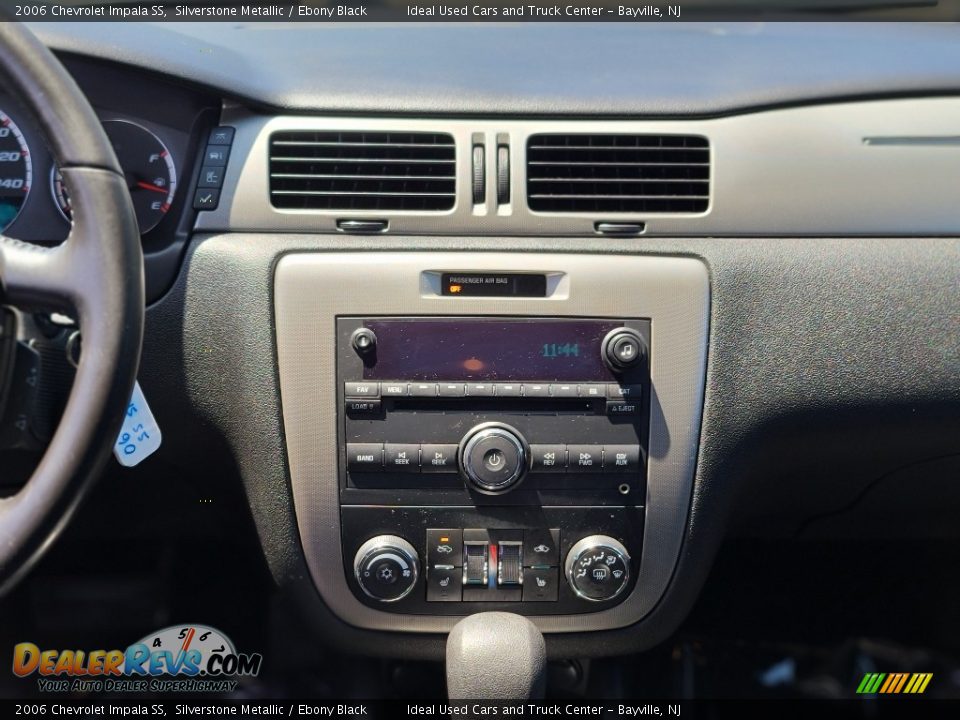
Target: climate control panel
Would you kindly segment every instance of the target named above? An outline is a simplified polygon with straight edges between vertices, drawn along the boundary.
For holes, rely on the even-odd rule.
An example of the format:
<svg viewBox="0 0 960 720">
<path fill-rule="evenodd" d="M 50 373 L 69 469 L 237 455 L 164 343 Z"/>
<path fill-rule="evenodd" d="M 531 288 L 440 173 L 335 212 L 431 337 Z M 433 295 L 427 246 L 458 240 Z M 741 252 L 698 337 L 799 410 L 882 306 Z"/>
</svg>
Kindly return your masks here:
<svg viewBox="0 0 960 720">
<path fill-rule="evenodd" d="M 343 508 L 345 550 L 352 551 L 354 592 L 365 604 L 393 611 L 440 614 L 462 614 L 499 608 L 524 614 L 562 614 L 574 612 L 592 612 L 619 602 L 633 583 L 642 544 L 643 519 L 642 508 L 542 508 L 489 507 L 481 513 L 468 508 Z M 428 525 L 435 520 L 447 523 L 442 528 Z"/>
</svg>

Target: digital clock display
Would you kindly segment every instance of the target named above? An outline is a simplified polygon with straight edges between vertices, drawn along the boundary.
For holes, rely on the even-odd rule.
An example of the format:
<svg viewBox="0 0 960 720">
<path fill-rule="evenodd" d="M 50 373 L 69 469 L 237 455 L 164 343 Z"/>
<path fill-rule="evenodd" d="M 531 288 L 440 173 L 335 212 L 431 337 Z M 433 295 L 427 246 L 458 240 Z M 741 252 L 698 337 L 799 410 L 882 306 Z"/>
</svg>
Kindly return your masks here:
<svg viewBox="0 0 960 720">
<path fill-rule="evenodd" d="M 605 381 L 615 379 L 601 358 L 601 342 L 609 331 L 622 325 L 621 321 L 580 319 L 414 318 L 402 319 L 371 320 L 364 324 L 377 335 L 376 361 L 365 368 L 364 379 L 459 380 L 495 381 L 500 380 L 587 381 Z"/>
</svg>

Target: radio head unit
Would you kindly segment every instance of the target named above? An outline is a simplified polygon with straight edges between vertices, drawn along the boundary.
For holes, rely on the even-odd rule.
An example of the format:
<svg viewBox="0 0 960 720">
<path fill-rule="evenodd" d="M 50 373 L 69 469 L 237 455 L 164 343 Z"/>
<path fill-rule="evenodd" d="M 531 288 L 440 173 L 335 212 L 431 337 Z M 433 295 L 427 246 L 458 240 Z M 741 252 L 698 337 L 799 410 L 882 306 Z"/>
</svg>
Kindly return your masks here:
<svg viewBox="0 0 960 720">
<path fill-rule="evenodd" d="M 474 317 L 341 317 L 337 319 L 341 452 L 340 491 L 345 558 L 355 557 L 354 568 L 345 568 L 356 596 L 364 602 L 407 612 L 425 611 L 426 604 L 459 601 L 459 606 L 430 607 L 429 612 L 465 612 L 463 603 L 535 603 L 536 613 L 584 612 L 617 602 L 635 575 L 642 539 L 650 391 L 649 368 L 650 322 L 639 318 Z M 426 590 L 417 592 L 418 576 L 426 571 Z M 426 541 L 423 555 L 413 546 Z"/>
</svg>

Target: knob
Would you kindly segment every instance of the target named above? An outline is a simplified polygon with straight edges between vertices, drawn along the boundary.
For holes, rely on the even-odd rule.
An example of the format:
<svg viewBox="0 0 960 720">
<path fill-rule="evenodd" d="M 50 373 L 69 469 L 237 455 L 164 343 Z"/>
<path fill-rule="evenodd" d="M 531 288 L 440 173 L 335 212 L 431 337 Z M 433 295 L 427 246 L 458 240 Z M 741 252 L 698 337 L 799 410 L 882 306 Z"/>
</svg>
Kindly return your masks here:
<svg viewBox="0 0 960 720">
<path fill-rule="evenodd" d="M 519 482 L 526 468 L 528 451 L 526 444 L 519 432 L 510 426 L 499 423 L 484 423 L 473 428 L 461 441 L 458 454 L 458 460 L 461 471 L 465 478 L 476 489 L 485 494 L 498 494 L 508 491 Z"/>
<path fill-rule="evenodd" d="M 647 349 L 645 341 L 638 332 L 629 328 L 622 327 L 610 331 L 604 339 L 602 346 L 603 360 L 613 371 L 620 371 L 637 365 L 646 357 Z"/>
<path fill-rule="evenodd" d="M 582 539 L 573 545 L 566 558 L 565 573 L 570 586 L 579 597 L 592 601 L 604 601 L 612 599 L 619 595 L 628 585 L 630 573 L 630 557 L 625 547 L 618 541 L 608 536 L 594 535 Z"/>
<path fill-rule="evenodd" d="M 376 350 L 377 339 L 375 333 L 368 328 L 362 327 L 354 331 L 350 341 L 352 346 L 357 353 L 361 355 L 367 355 L 372 353 Z"/>
<path fill-rule="evenodd" d="M 357 551 L 354 562 L 354 571 L 356 579 L 362 590 L 370 597 L 383 602 L 393 602 L 401 599 L 411 592 L 417 581 L 419 564 L 417 552 L 411 544 L 402 538 L 391 535 L 381 535 L 367 540 Z"/>
</svg>

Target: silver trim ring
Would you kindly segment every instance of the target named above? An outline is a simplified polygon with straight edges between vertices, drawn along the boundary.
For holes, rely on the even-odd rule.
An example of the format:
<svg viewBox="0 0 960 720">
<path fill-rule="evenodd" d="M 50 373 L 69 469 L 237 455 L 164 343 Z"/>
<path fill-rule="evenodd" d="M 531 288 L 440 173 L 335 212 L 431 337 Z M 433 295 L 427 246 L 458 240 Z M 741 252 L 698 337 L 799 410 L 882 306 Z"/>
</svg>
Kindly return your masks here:
<svg viewBox="0 0 960 720">
<path fill-rule="evenodd" d="M 404 539 L 393 535 L 380 535 L 372 538 L 363 543 L 356 553 L 354 561 L 354 574 L 358 585 L 367 596 L 377 601 L 387 603 L 399 601 L 408 595 L 415 587 L 419 578 L 419 564 L 418 555 L 414 547 Z M 411 566 L 413 578 L 407 589 L 401 594 L 394 598 L 384 598 L 373 595 L 364 584 L 360 574 L 362 569 L 369 561 L 374 556 L 387 553 L 398 555 Z"/>
<path fill-rule="evenodd" d="M 619 596 L 629 585 L 631 576 L 630 567 L 630 555 L 623 544 L 611 537 L 603 535 L 592 535 L 582 539 L 573 545 L 567 555 L 565 563 L 565 574 L 568 583 L 573 592 L 580 598 L 593 602 L 606 602 Z M 574 566 L 587 549 L 603 548 L 619 556 L 624 565 L 625 575 L 620 586 L 614 594 L 605 598 L 592 598 L 579 591 L 573 579 L 572 574 Z"/>
<path fill-rule="evenodd" d="M 526 468 L 527 460 L 526 448 L 520 436 L 519 432 L 509 426 L 497 423 L 478 425 L 471 430 L 467 440 L 462 444 L 461 459 L 461 466 L 469 481 L 480 489 L 492 492 L 498 492 L 508 489 L 516 483 Z M 476 444 L 490 437 L 500 437 L 511 443 L 517 451 L 518 460 L 516 469 L 509 477 L 498 483 L 488 483 L 481 480 L 471 461 L 471 453 Z"/>
</svg>

